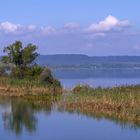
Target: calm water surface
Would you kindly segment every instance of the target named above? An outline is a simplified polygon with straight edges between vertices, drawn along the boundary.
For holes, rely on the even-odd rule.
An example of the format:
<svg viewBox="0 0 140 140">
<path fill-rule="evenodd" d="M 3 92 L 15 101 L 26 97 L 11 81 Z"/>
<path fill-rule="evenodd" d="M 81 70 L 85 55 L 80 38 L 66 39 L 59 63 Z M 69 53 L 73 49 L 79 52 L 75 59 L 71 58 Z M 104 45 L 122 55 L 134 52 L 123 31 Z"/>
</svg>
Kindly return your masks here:
<svg viewBox="0 0 140 140">
<path fill-rule="evenodd" d="M 65 78 L 67 79 L 60 79 L 61 82 L 65 89 L 66 88 L 73 88 L 75 85 L 80 84 L 85 84 L 83 85 L 87 84 L 91 86 L 92 87 L 108 87 L 121 86 L 132 85 L 136 85 L 140 84 L 140 78 L 90 78 L 80 79 L 72 78 L 74 79 L 69 79 Z"/>
<path fill-rule="evenodd" d="M 61 80 L 62 84 L 65 88 L 72 88 L 77 84 L 88 84 L 92 86 L 93 87 L 99 87 L 97 86 L 105 87 L 109 87 L 125 85 L 131 85 L 140 84 L 140 69 L 99 69 L 95 70 L 60 70 L 54 71 L 55 75 Z"/>
<path fill-rule="evenodd" d="M 80 114 L 76 112 L 68 112 L 66 109 L 65 111 L 57 107 L 56 104 L 54 107 L 54 102 L 48 100 L 47 102 L 41 101 L 36 101 L 34 102 L 21 99 L 12 99 L 0 98 L 0 140 L 60 140 L 140 140 L 140 124 L 124 122 L 120 122 L 119 120 L 115 120 L 111 118 L 98 117 L 94 114 L 90 115 Z M 104 87 L 120 85 L 136 84 L 140 84 L 140 70 L 103 70 L 95 71 L 83 70 L 81 71 L 55 71 L 55 75 L 61 80 L 64 87 L 70 88 L 79 83 L 88 84 L 95 87 L 100 86 Z"/>
<path fill-rule="evenodd" d="M 2 140 L 58 140 L 94 140 L 92 139 L 99 140 L 140 140 L 140 125 L 130 123 L 120 122 L 116 120 L 100 118 L 94 116 L 88 116 L 76 113 L 77 112 L 70 112 L 59 109 L 53 105 L 51 101 L 45 102 L 35 102 L 27 101 L 19 99 L 0 99 L 0 135 Z"/>
</svg>

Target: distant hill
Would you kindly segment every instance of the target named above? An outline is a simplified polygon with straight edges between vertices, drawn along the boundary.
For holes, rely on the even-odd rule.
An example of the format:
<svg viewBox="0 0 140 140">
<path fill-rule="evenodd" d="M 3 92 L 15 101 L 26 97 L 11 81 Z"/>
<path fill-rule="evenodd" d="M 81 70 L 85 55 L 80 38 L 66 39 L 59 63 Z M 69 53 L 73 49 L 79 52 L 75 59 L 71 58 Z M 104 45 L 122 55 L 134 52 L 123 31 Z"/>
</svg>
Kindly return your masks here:
<svg viewBox="0 0 140 140">
<path fill-rule="evenodd" d="M 140 68 L 140 56 L 90 56 L 78 54 L 59 54 L 55 55 L 41 55 L 34 61 L 38 64 L 44 66 L 48 66 L 54 68 L 84 68 L 88 69 L 95 68 Z M 1 56 L 0 58 L 1 60 Z"/>
<path fill-rule="evenodd" d="M 133 67 L 140 67 L 140 56 L 91 56 L 76 54 L 59 54 L 57 55 L 41 55 L 37 58 L 36 63 L 46 66 L 47 65 L 52 67 L 57 66 L 61 67 L 65 66 L 86 67 L 92 67 L 90 66 L 97 67 Z"/>
<path fill-rule="evenodd" d="M 72 55 L 67 54 L 61 55 L 62 54 L 58 55 L 60 54 L 56 55 L 40 55 L 36 61 L 38 64 L 45 65 L 72 65 L 85 64 L 90 62 L 90 57 L 89 57 L 85 55 L 80 55 L 70 54 Z"/>
</svg>

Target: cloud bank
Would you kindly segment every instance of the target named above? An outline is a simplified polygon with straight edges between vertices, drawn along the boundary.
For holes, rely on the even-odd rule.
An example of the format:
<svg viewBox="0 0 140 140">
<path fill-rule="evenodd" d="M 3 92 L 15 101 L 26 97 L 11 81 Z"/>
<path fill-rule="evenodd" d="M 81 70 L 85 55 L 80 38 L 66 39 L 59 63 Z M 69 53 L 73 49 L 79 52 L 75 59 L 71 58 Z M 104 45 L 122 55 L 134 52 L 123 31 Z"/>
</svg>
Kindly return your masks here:
<svg viewBox="0 0 140 140">
<path fill-rule="evenodd" d="M 58 33 L 62 30 L 68 29 L 69 30 L 73 30 L 78 29 L 84 32 L 89 33 L 104 33 L 116 31 L 120 31 L 124 30 L 124 28 L 128 27 L 130 24 L 128 20 L 122 20 L 122 21 L 113 16 L 109 15 L 104 20 L 99 22 L 100 23 L 94 23 L 90 25 L 87 27 L 81 27 L 79 23 L 69 22 L 71 23 L 66 23 L 63 27 L 59 29 L 55 28 L 50 25 L 49 25 L 45 27 L 38 27 L 35 25 L 24 25 L 12 23 L 7 21 L 8 22 L 4 22 L 0 23 L 0 31 L 3 31 L 5 33 L 10 33 L 17 34 L 15 33 L 22 34 L 28 32 L 32 32 L 43 33 L 45 35 L 53 33 Z"/>
<path fill-rule="evenodd" d="M 1 45 L 6 45 L 16 40 L 20 40 L 26 43 L 33 42 L 31 43 L 35 43 L 39 46 L 39 51 L 41 54 L 45 54 L 68 53 L 79 53 L 91 55 L 127 55 L 131 54 L 134 55 L 139 53 L 140 55 L 140 49 L 135 49 L 138 48 L 135 44 L 137 44 L 137 46 L 140 46 L 140 34 L 138 33 L 132 34 L 130 29 L 131 26 L 129 21 L 127 20 L 121 20 L 116 17 L 109 15 L 104 20 L 97 22 L 93 22 L 91 25 L 83 26 L 78 23 L 72 22 L 65 23 L 62 27 L 55 27 L 50 25 L 42 26 L 37 26 L 33 24 L 27 25 L 17 24 L 9 22 L 0 22 L 0 36 L 1 40 L 0 41 Z"/>
</svg>

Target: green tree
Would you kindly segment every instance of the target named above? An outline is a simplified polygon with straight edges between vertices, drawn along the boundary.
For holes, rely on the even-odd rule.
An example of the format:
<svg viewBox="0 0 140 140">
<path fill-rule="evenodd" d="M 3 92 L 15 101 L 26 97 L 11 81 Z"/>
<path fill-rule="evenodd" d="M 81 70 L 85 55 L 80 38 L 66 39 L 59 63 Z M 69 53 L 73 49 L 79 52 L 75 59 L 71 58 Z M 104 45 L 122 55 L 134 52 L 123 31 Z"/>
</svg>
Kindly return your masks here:
<svg viewBox="0 0 140 140">
<path fill-rule="evenodd" d="M 18 41 L 16 41 L 16 42 L 10 45 L 5 47 L 3 51 L 4 53 L 8 53 L 7 54 L 6 56 L 3 56 L 2 61 L 5 63 L 11 63 L 15 65 L 15 67 L 13 71 L 14 71 L 14 74 L 17 74 L 17 77 L 22 78 L 23 78 L 24 74 L 25 71 L 28 66 L 31 65 L 38 55 L 40 55 L 35 51 L 37 50 L 37 46 L 32 44 L 29 44 L 25 47 L 23 47 L 22 42 Z"/>
<path fill-rule="evenodd" d="M 22 61 L 22 50 L 23 52 L 22 43 L 20 41 L 16 41 L 16 42 L 10 45 L 5 47 L 3 50 L 4 53 L 7 53 L 7 56 L 3 56 L 2 61 L 5 63 L 12 63 L 16 65 L 17 66 L 21 66 L 23 62 Z"/>
<path fill-rule="evenodd" d="M 22 54 L 23 66 L 26 67 L 26 66 L 31 64 L 37 57 L 39 54 L 35 51 L 37 50 L 37 46 L 32 44 L 28 44 L 27 47 L 26 47 L 22 50 Z"/>
</svg>

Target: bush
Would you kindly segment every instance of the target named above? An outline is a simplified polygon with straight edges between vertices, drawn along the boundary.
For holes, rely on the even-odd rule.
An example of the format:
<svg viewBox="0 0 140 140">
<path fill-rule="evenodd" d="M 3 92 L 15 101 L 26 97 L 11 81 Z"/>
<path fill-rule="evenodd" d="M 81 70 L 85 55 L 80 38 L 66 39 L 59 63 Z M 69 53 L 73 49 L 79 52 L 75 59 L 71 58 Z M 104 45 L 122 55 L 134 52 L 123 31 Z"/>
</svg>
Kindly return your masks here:
<svg viewBox="0 0 140 140">
<path fill-rule="evenodd" d="M 73 92 L 73 93 L 77 93 L 75 94 L 80 93 L 87 93 L 91 91 L 93 89 L 88 85 L 78 85 L 74 87 Z"/>
<path fill-rule="evenodd" d="M 0 67 L 0 76 L 6 76 L 6 73 L 4 68 Z"/>
<path fill-rule="evenodd" d="M 41 82 L 46 84 L 47 85 L 57 87 L 61 87 L 61 85 L 60 81 L 59 81 L 53 77 L 51 70 L 48 68 L 44 68 L 44 69 L 41 74 L 40 76 L 40 80 Z"/>
<path fill-rule="evenodd" d="M 54 79 L 53 82 L 53 86 L 56 87 L 62 87 L 61 84 L 61 82 L 56 79 Z"/>
<path fill-rule="evenodd" d="M 8 76 L 10 69 L 11 65 L 10 64 L 8 65 L 0 62 L 0 76 L 5 76 L 3 77 Z"/>
<path fill-rule="evenodd" d="M 35 66 L 31 66 L 33 67 L 26 68 L 26 70 L 24 74 L 24 77 L 28 79 L 38 79 L 43 70 L 43 67 L 41 67 L 37 65 Z"/>
<path fill-rule="evenodd" d="M 43 67 L 41 67 L 37 65 L 30 67 L 24 67 L 24 68 L 22 67 L 18 67 L 12 68 L 10 75 L 11 77 L 19 79 L 38 79 L 43 70 Z"/>
<path fill-rule="evenodd" d="M 39 78 L 41 82 L 45 83 L 49 85 L 53 84 L 54 77 L 53 79 L 53 77 L 50 69 L 46 68 L 45 68 L 40 75 L 40 78 Z"/>
<path fill-rule="evenodd" d="M 23 76 L 23 70 L 21 68 L 17 67 L 13 68 L 12 69 L 10 75 L 11 77 L 16 78 L 23 78 L 24 74 Z"/>
</svg>

